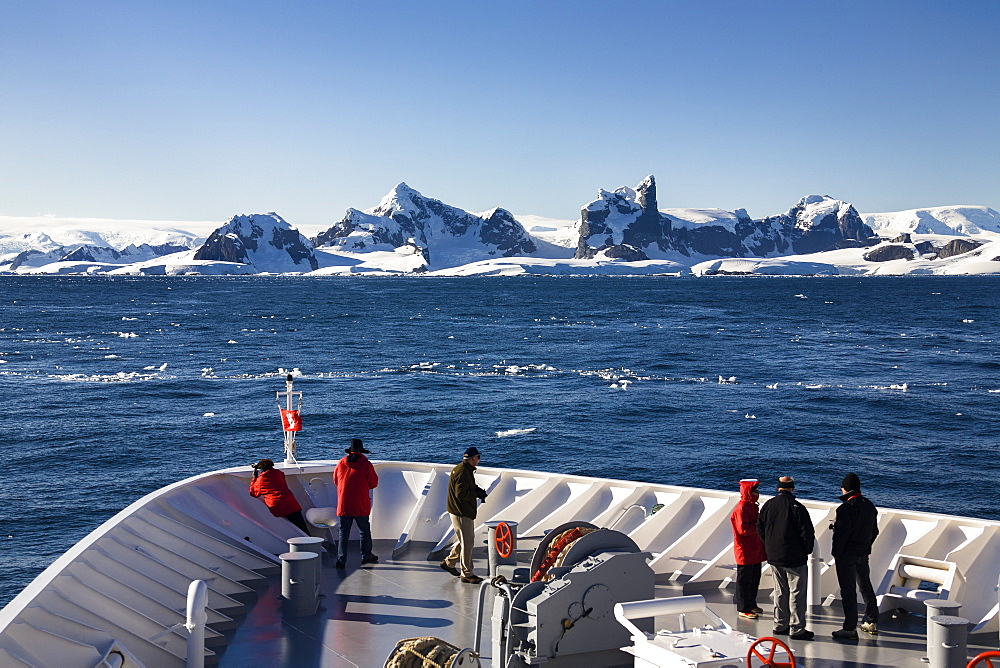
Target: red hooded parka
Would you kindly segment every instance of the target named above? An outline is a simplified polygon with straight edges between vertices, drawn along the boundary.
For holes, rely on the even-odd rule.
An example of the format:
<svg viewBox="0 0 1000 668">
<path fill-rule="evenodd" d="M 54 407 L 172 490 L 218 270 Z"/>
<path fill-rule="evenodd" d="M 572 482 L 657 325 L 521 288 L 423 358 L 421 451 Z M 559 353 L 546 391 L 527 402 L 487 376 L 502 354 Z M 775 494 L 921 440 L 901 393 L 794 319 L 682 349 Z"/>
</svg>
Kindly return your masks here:
<svg viewBox="0 0 1000 668">
<path fill-rule="evenodd" d="M 250 494 L 255 497 L 262 497 L 274 517 L 284 517 L 296 511 L 300 511 L 301 507 L 288 487 L 283 472 L 272 468 L 261 472 L 259 476 L 252 481 L 250 487 Z"/>
<path fill-rule="evenodd" d="M 759 507 L 752 497 L 753 490 L 760 482 L 756 480 L 740 480 L 740 487 L 741 497 L 731 515 L 731 521 L 733 528 L 735 558 L 738 565 L 745 565 L 763 563 L 766 559 L 764 545 L 757 531 L 756 526 L 759 514 Z"/>
<path fill-rule="evenodd" d="M 371 462 L 362 453 L 352 453 L 340 460 L 333 474 L 333 479 L 338 491 L 337 515 L 357 517 L 370 515 L 372 506 L 369 491 L 377 487 L 378 483 L 378 477 Z"/>
</svg>

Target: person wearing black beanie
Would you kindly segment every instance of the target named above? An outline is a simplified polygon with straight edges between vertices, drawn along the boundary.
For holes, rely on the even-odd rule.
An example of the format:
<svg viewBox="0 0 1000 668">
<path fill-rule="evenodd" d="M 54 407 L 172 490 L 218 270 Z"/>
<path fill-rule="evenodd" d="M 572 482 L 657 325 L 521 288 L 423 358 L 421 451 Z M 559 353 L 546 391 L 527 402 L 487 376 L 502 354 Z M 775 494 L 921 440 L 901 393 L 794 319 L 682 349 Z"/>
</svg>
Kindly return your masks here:
<svg viewBox="0 0 1000 668">
<path fill-rule="evenodd" d="M 858 617 L 857 594 L 859 588 L 865 604 L 865 614 L 861 629 L 872 635 L 877 635 L 878 606 L 870 577 L 869 557 L 873 542 L 878 534 L 877 520 L 878 512 L 873 503 L 861 494 L 861 481 L 855 473 L 849 473 L 842 479 L 840 499 L 842 503 L 837 509 L 833 528 L 832 549 L 844 612 L 843 628 L 831 634 L 837 640 L 856 640 Z"/>
<path fill-rule="evenodd" d="M 860 492 L 861 488 L 860 478 L 854 473 L 848 473 L 842 480 L 841 486 L 845 493 L 850 492 Z"/>
</svg>

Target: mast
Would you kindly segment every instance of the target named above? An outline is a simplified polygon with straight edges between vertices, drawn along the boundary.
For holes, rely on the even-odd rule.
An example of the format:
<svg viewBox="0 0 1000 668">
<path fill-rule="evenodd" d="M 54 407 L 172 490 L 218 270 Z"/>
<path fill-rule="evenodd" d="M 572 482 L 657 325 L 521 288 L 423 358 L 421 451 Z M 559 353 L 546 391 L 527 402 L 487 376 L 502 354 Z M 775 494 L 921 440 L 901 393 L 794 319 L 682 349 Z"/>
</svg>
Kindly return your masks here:
<svg viewBox="0 0 1000 668">
<path fill-rule="evenodd" d="M 276 393 L 276 400 L 282 420 L 284 437 L 285 465 L 297 464 L 295 432 L 300 431 L 302 426 L 300 412 L 302 397 L 302 392 L 293 390 L 293 376 L 290 372 L 286 377 L 286 391 Z M 281 398 L 285 399 L 285 407 L 281 407 Z"/>
</svg>

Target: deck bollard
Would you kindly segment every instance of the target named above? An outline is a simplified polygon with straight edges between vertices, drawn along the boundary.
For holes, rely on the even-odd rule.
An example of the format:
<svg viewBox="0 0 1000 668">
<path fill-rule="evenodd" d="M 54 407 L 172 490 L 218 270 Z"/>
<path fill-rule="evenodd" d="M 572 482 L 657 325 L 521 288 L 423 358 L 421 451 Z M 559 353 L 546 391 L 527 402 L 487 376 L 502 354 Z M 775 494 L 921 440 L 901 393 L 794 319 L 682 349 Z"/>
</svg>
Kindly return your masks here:
<svg viewBox="0 0 1000 668">
<path fill-rule="evenodd" d="M 306 616 L 314 614 L 318 608 L 319 588 L 315 577 L 316 571 L 315 562 L 319 561 L 319 556 L 312 552 L 290 552 L 279 555 L 282 565 L 282 574 L 281 597 L 283 601 L 283 614 L 290 616 Z"/>
<path fill-rule="evenodd" d="M 927 655 L 925 661 L 929 661 L 932 653 L 932 645 L 939 645 L 944 640 L 939 635 L 942 629 L 931 621 L 934 616 L 958 616 L 961 609 L 961 603 L 947 599 L 932 598 L 924 601 L 926 608 L 926 635 Z"/>
<path fill-rule="evenodd" d="M 491 578 L 496 577 L 497 573 L 497 567 L 503 565 L 517 565 L 517 531 L 518 523 L 513 521 L 489 521 L 485 523 L 488 528 L 488 555 L 489 573 Z"/>
<path fill-rule="evenodd" d="M 315 580 L 318 587 L 321 587 L 322 579 L 322 561 L 325 550 L 323 546 L 324 539 L 310 536 L 294 537 L 287 540 L 289 547 L 289 551 L 293 553 L 302 552 L 309 552 L 317 554 L 320 557 L 314 562 L 315 566 Z"/>
<path fill-rule="evenodd" d="M 929 664 L 931 668 L 962 668 L 966 667 L 967 638 L 969 621 L 962 617 L 947 615 L 936 615 L 928 618 L 928 623 L 937 629 L 935 633 L 935 642 L 929 646 L 928 653 Z"/>
</svg>

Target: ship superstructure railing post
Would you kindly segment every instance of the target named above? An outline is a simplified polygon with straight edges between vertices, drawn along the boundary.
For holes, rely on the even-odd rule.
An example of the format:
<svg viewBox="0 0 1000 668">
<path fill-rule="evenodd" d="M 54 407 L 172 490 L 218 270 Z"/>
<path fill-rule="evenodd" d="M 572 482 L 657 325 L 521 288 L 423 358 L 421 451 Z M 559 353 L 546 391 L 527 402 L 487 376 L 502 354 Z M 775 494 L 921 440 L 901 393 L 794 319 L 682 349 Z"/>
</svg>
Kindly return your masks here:
<svg viewBox="0 0 1000 668">
<path fill-rule="evenodd" d="M 818 540 L 814 540 L 813 552 L 809 555 L 807 563 L 807 602 L 809 606 L 819 605 L 821 602 L 821 589 L 820 585 L 821 567 L 820 548 Z"/>
<path fill-rule="evenodd" d="M 208 596 L 206 583 L 201 580 L 195 580 L 190 583 L 187 596 L 186 615 L 187 642 L 186 651 L 186 668 L 204 668 L 205 660 L 205 633 L 208 617 L 207 610 Z"/>
</svg>

